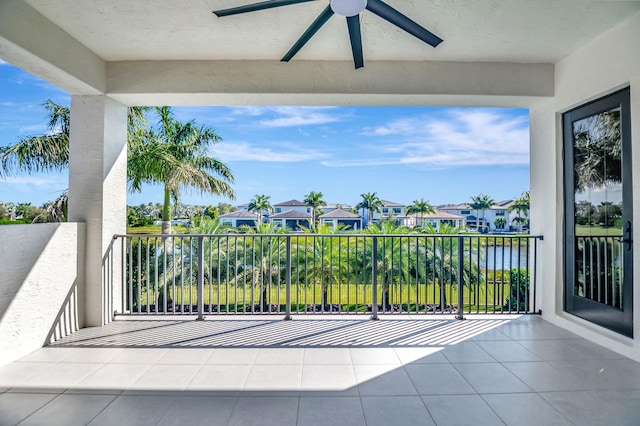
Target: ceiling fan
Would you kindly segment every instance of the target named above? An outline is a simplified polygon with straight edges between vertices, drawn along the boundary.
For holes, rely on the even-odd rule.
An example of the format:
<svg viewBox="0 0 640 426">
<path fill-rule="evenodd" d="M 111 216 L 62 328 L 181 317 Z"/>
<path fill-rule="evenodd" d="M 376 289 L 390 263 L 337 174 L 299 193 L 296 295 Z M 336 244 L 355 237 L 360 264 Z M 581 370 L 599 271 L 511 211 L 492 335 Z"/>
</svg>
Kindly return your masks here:
<svg viewBox="0 0 640 426">
<path fill-rule="evenodd" d="M 380 0 L 330 0 L 328 5 L 300 37 L 280 61 L 287 62 L 292 59 L 320 28 L 332 17 L 334 13 L 346 17 L 347 24 L 351 45 L 355 68 L 362 68 L 364 64 L 359 14 L 366 9 L 430 45 L 434 47 L 440 44 L 443 40 L 403 14 Z M 212 11 L 216 16 L 222 17 L 307 2 L 317 0 L 268 0 L 261 2 L 227 9 Z"/>
</svg>

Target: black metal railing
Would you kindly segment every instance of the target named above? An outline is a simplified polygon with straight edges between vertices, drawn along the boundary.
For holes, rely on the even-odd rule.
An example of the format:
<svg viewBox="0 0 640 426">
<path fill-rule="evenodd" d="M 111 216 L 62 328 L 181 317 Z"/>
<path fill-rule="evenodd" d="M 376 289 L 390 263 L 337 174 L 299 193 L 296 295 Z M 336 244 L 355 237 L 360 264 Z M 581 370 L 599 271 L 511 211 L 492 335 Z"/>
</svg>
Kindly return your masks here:
<svg viewBox="0 0 640 426">
<path fill-rule="evenodd" d="M 116 235 L 112 248 L 122 252 L 122 311 L 116 314 L 188 315 L 197 314 L 200 319 L 206 314 L 230 315 L 241 314 L 284 314 L 287 319 L 293 314 L 317 315 L 337 313 L 358 315 L 367 313 L 375 319 L 381 314 L 401 313 L 408 314 L 456 314 L 458 318 L 470 313 L 531 313 L 537 311 L 535 302 L 537 246 L 542 237 L 528 236 L 413 234 L 404 235 L 364 234 L 232 234 L 186 235 Z"/>
</svg>

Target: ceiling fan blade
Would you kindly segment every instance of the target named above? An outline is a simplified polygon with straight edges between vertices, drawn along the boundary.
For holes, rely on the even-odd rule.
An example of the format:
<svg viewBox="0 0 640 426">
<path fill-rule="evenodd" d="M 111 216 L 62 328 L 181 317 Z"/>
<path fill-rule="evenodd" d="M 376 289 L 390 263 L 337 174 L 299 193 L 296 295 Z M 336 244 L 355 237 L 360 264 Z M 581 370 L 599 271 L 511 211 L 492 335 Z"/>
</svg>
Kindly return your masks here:
<svg viewBox="0 0 640 426">
<path fill-rule="evenodd" d="M 285 55 L 281 60 L 282 61 L 287 62 L 293 58 L 299 51 L 309 40 L 328 20 L 334 13 L 330 6 L 327 6 L 315 20 L 307 29 L 291 48 Z"/>
<path fill-rule="evenodd" d="M 245 13 L 250 12 L 273 8 L 289 5 L 312 1 L 316 0 L 270 0 L 266 1 L 237 7 L 220 10 L 213 11 L 213 13 L 219 17 Z"/>
<path fill-rule="evenodd" d="M 441 43 L 443 40 L 403 14 L 380 0 L 368 0 L 366 8 L 368 10 L 382 18 L 434 47 Z"/>
<path fill-rule="evenodd" d="M 347 17 L 347 23 L 350 39 L 354 62 L 355 69 L 363 68 L 364 64 L 362 45 L 361 28 L 360 24 L 359 15 L 354 15 L 356 16 Z"/>
</svg>

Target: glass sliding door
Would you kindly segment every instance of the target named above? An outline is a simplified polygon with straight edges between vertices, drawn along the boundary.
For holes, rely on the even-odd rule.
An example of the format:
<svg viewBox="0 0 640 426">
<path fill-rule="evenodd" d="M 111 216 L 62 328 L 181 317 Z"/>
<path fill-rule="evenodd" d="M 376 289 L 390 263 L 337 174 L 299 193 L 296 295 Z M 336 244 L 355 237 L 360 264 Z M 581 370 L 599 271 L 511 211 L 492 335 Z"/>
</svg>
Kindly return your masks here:
<svg viewBox="0 0 640 426">
<path fill-rule="evenodd" d="M 629 90 L 626 89 L 563 114 L 564 150 L 565 205 L 564 249 L 565 253 L 565 311 L 630 337 L 633 332 L 632 307 L 633 278 L 632 263 L 633 246 L 632 234 L 631 145 L 629 99 Z"/>
</svg>

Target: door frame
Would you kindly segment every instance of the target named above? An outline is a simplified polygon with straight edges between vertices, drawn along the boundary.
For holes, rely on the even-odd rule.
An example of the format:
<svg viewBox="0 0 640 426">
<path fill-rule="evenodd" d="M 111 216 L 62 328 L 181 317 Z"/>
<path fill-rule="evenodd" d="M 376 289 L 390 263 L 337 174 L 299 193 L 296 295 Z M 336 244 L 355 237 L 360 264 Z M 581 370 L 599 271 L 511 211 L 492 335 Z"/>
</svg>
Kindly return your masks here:
<svg viewBox="0 0 640 426">
<path fill-rule="evenodd" d="M 577 316 L 626 336 L 633 338 L 633 256 L 632 235 L 625 235 L 625 225 L 629 220 L 633 225 L 632 156 L 630 96 L 630 88 L 628 87 L 584 104 L 562 114 L 564 201 L 563 232 L 563 290 L 564 296 L 563 311 Z M 619 309 L 585 298 L 574 295 L 575 272 L 575 200 L 573 123 L 584 118 L 615 109 L 621 108 L 620 120 L 622 144 L 622 159 L 623 237 L 628 239 L 627 244 L 623 244 L 623 287 L 622 292 L 623 308 Z"/>
</svg>

